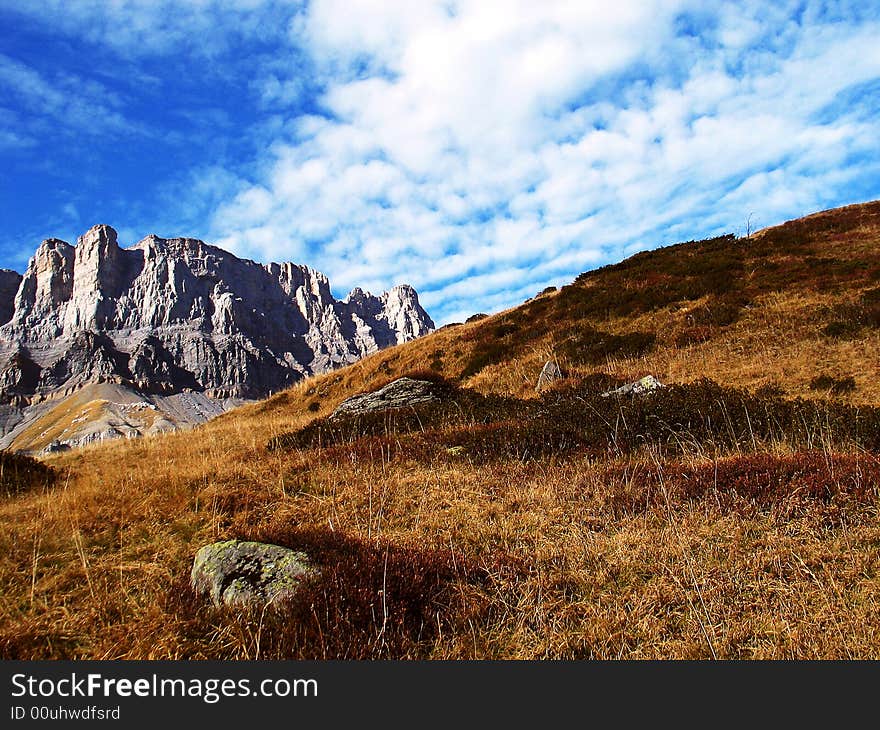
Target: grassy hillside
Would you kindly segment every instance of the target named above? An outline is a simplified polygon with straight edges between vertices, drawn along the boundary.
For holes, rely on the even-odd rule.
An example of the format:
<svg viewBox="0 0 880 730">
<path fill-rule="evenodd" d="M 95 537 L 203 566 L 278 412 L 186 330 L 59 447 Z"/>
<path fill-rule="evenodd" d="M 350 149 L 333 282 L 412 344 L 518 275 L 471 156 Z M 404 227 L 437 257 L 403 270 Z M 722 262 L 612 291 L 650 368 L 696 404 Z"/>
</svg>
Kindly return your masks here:
<svg viewBox="0 0 880 730">
<path fill-rule="evenodd" d="M 580 276 L 574 283 L 496 315 L 444 329 L 219 418 L 193 431 L 106 445 L 46 459 L 50 470 L 0 500 L 0 654 L 4 657 L 184 658 L 355 657 L 701 657 L 875 657 L 880 655 L 880 528 L 877 520 L 880 477 L 880 202 L 816 214 L 742 239 L 727 237 L 662 248 Z M 186 582 L 193 554 L 203 544 L 226 536 L 263 540 L 308 550 L 323 569 L 285 612 L 253 616 L 211 610 L 191 595 Z M 323 420 L 343 398 L 414 372 L 446 381 L 456 407 L 425 407 L 413 414 L 330 425 Z M 648 397 L 624 400 L 601 398 L 600 391 L 649 373 L 674 386 Z M 554 357 L 568 377 L 543 394 L 533 392 L 539 370 Z"/>
</svg>

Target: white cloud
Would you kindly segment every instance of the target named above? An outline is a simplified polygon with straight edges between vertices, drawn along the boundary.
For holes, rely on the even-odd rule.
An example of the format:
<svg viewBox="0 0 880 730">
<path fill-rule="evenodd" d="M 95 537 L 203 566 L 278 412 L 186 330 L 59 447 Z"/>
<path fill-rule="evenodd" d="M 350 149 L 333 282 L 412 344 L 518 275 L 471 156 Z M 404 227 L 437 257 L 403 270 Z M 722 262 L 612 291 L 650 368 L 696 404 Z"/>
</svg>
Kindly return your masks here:
<svg viewBox="0 0 880 730">
<path fill-rule="evenodd" d="M 604 245 L 607 258 L 663 242 L 663 233 L 684 229 L 683 219 L 711 221 L 684 235 L 732 227 L 752 209 L 769 219 L 800 213 L 830 197 L 848 178 L 830 172 L 876 137 L 876 125 L 847 123 L 843 109 L 828 123 L 814 117 L 849 85 L 880 76 L 877 24 L 823 23 L 822 13 L 812 12 L 815 24 L 790 22 L 787 7 L 767 15 L 762 4 L 738 12 L 721 4 L 699 40 L 676 34 L 676 12 L 689 10 L 687 2 L 618 2 L 611 14 L 604 3 L 459 2 L 450 14 L 445 3 L 342 3 L 318 0 L 298 28 L 316 60 L 337 73 L 323 100 L 332 117 L 308 121 L 309 134 L 277 149 L 265 192 L 277 203 L 273 216 L 235 200 L 217 217 L 231 244 L 255 227 L 310 242 L 313 263 L 327 270 L 335 284 L 347 286 L 378 271 L 386 285 L 407 275 L 445 320 L 469 300 L 475 307 L 515 303 L 519 284 L 545 278 L 547 268 L 574 273 L 595 264 Z M 688 68 L 676 67 L 675 54 L 681 54 Z M 638 63 L 653 65 L 639 77 Z"/>
<path fill-rule="evenodd" d="M 14 151 L 31 149 L 37 145 L 37 141 L 34 137 L 18 133 L 9 129 L 4 129 L 0 128 L 0 150 L 10 150 Z"/>
<path fill-rule="evenodd" d="M 277 75 L 270 73 L 254 84 L 259 94 L 261 101 L 265 107 L 282 106 L 291 107 L 302 101 L 306 93 L 305 83 L 299 78 L 292 78 L 281 80 Z"/>
<path fill-rule="evenodd" d="M 135 132 L 143 129 L 126 119 L 119 110 L 124 104 L 118 96 L 101 84 L 69 73 L 57 72 L 50 77 L 23 63 L 0 53 L 0 87 L 7 102 L 14 98 L 20 108 L 28 111 L 27 115 L 14 114 L 15 119 L 7 118 L 3 122 L 13 124 L 20 130 L 28 129 L 28 139 L 32 141 L 45 131 L 49 122 L 53 128 L 73 130 L 79 134 L 88 135 Z M 14 139 L 22 137 L 14 129 L 5 133 Z"/>
<path fill-rule="evenodd" d="M 848 88 L 880 78 L 880 25 L 869 9 L 818 1 L 705 3 L 694 0 L 619 0 L 613 6 L 590 0 L 437 0 L 314 0 L 306 5 L 269 0 L 216 1 L 124 0 L 113 2 L 47 0 L 61 27 L 139 54 L 167 53 L 195 36 L 205 43 L 198 53 L 218 54 L 239 38 L 286 43 L 259 67 L 250 87 L 265 116 L 258 133 L 269 141 L 250 171 L 251 183 L 216 169 L 193 195 L 217 204 L 208 228 L 217 243 L 257 259 L 296 259 L 325 271 L 340 293 L 356 285 L 385 288 L 404 279 L 417 287 L 439 324 L 470 310 L 489 310 L 513 304 L 551 282 L 561 284 L 580 271 L 639 249 L 740 227 L 752 211 L 763 226 L 847 198 L 850 189 L 877 195 L 880 188 L 863 180 L 878 167 L 876 110 L 869 99 L 839 102 Z M 308 114 L 294 111 L 307 100 Z"/>
<path fill-rule="evenodd" d="M 871 27 L 857 35 L 805 28 L 788 58 L 770 58 L 759 75 L 736 77 L 725 70 L 729 55 L 760 33 L 755 18 L 724 18 L 720 51 L 695 58 L 694 71 L 677 84 L 660 81 L 629 96 L 642 102 L 616 107 L 601 98 L 589 99 L 590 87 L 605 75 L 624 72 L 635 59 L 654 55 L 672 40 L 672 3 L 623 3 L 610 21 L 597 4 L 461 3 L 452 16 L 439 7 L 390 6 L 387 15 L 368 2 L 353 5 L 344 14 L 332 3 L 316 3 L 305 26 L 317 57 L 344 67 L 368 53 L 377 72 L 365 79 L 344 79 L 329 88 L 325 101 L 335 118 L 312 124 L 309 137 L 277 150 L 268 193 L 280 206 L 271 223 L 296 238 L 314 238 L 317 263 L 343 284 L 377 269 L 389 283 L 397 274 L 412 272 L 427 301 L 449 311 L 464 297 L 496 301 L 520 279 L 541 276 L 541 266 L 564 258 L 575 268 L 594 264 L 599 244 L 626 244 L 715 202 L 737 206 L 750 187 L 741 184 L 730 194 L 730 179 L 753 180 L 754 193 L 775 211 L 822 195 L 769 194 L 757 175 L 790 157 L 827 165 L 838 160 L 854 129 L 812 123 L 809 117 L 855 79 L 844 64 L 860 57 L 858 79 L 878 75 Z M 221 213 L 221 227 L 265 229 L 265 209 L 242 210 L 241 199 Z M 588 98 L 584 108 L 567 108 L 580 94 Z M 525 270 L 516 267 L 523 260 L 542 262 Z M 796 174 L 776 183 L 800 184 Z M 322 236 L 337 240 L 322 246 Z"/>
<path fill-rule="evenodd" d="M 283 0 L 42 0 L 38 3 L 18 0 L 0 0 L 0 11 L 35 22 L 50 20 L 55 30 L 94 44 L 100 44 L 117 49 L 127 57 L 135 57 L 182 52 L 212 56 L 228 49 L 234 40 L 245 38 L 260 40 L 283 36 L 292 15 L 299 11 L 301 3 Z"/>
</svg>

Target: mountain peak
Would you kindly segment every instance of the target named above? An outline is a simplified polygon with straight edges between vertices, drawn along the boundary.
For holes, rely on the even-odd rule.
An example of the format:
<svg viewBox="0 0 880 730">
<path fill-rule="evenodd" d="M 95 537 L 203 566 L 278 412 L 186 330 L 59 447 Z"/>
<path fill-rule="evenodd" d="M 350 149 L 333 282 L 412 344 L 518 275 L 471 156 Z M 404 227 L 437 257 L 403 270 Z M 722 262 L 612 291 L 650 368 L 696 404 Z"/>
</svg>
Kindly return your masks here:
<svg viewBox="0 0 880 730">
<path fill-rule="evenodd" d="M 0 274 L 0 315 L 5 323 L 0 329 L 0 370 L 17 367 L 13 352 L 24 352 L 39 374 L 24 379 L 15 374 L 0 372 L 0 384 L 30 382 L 34 387 L 13 393 L 0 389 L 0 400 L 55 397 L 82 383 L 108 380 L 168 393 L 196 390 L 212 397 L 260 398 L 290 385 L 306 375 L 330 370 L 392 345 L 426 334 L 434 327 L 410 286 L 398 286 L 378 298 L 357 288 L 342 302 L 334 298 L 326 275 L 292 262 L 261 265 L 193 238 L 163 239 L 153 233 L 129 248 L 120 248 L 114 228 L 103 224 L 92 227 L 79 238 L 75 247 L 57 239 L 47 239 L 38 247 L 23 276 Z M 94 348 L 82 335 L 98 337 Z"/>
<path fill-rule="evenodd" d="M 87 245 L 101 244 L 106 245 L 117 245 L 117 231 L 112 227 L 106 224 L 97 224 L 92 227 L 78 239 L 78 245 L 84 243 Z"/>
</svg>

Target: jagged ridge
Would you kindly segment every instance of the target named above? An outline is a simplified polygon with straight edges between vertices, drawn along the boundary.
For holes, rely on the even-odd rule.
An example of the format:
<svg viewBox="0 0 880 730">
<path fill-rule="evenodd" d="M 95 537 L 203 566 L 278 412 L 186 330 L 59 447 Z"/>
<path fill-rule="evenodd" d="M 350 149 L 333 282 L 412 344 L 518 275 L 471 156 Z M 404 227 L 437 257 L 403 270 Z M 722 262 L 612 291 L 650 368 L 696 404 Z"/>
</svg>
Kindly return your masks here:
<svg viewBox="0 0 880 730">
<path fill-rule="evenodd" d="M 193 391 L 218 399 L 257 399 L 292 384 L 307 374 L 325 372 L 391 345 L 407 342 L 432 330 L 435 325 L 419 303 L 416 291 L 404 283 L 377 297 L 356 287 L 344 300 L 335 300 L 326 276 L 305 266 L 292 263 L 258 264 L 192 238 L 163 239 L 152 234 L 128 249 L 119 248 L 115 229 L 99 224 L 79 238 L 76 247 L 57 239 L 47 239 L 38 248 L 23 276 L 4 269 L 0 275 L 0 402 L 19 405 L 68 394 L 91 382 L 125 383 L 142 392 L 163 395 Z"/>
</svg>

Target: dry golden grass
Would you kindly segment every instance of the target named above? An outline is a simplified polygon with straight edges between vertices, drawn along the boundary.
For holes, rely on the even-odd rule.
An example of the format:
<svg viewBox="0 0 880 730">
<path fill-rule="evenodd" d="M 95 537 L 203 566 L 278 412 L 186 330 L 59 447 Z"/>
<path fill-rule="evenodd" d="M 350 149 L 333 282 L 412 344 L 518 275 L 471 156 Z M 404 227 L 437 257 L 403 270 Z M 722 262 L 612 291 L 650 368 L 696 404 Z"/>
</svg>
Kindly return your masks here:
<svg viewBox="0 0 880 730">
<path fill-rule="evenodd" d="M 113 443 L 45 459 L 59 474 L 53 487 L 0 500 L 0 654 L 5 657 L 171 658 L 305 656 L 543 658 L 876 658 L 880 653 L 880 536 L 877 453 L 830 451 L 804 455 L 783 440 L 757 446 L 775 459 L 824 460 L 833 476 L 847 468 L 860 477 L 833 485 L 841 499 L 807 496 L 796 478 L 785 501 L 737 493 L 718 483 L 691 497 L 676 487 L 681 474 L 705 474 L 750 452 L 722 453 L 708 446 L 675 453 L 649 447 L 629 453 L 552 455 L 535 461 L 424 459 L 376 448 L 268 452 L 267 441 L 327 414 L 344 398 L 410 371 L 431 371 L 455 379 L 510 311 L 376 354 L 341 371 L 314 377 L 263 402 L 239 409 L 191 432 Z M 589 365 L 560 361 L 574 382 L 597 370 L 626 379 L 652 373 L 665 382 L 687 382 L 708 376 L 720 383 L 752 389 L 773 383 L 788 396 L 818 397 L 808 386 L 815 375 L 854 376 L 858 388 L 842 398 L 856 405 L 880 404 L 880 331 L 868 328 L 850 340 L 820 335 L 828 309 L 872 286 L 860 280 L 836 290 L 796 286 L 756 294 L 736 322 L 716 329 L 708 341 L 681 348 L 675 340 L 703 298 L 593 323 L 606 332 L 655 331 L 658 344 L 644 356 Z M 342 613 L 331 620 L 331 607 L 350 596 L 345 585 L 325 586 L 327 613 L 302 614 L 304 633 L 291 638 L 268 618 L 214 612 L 186 596 L 186 580 L 195 550 L 210 541 L 231 536 L 296 540 L 305 535 L 317 543 L 339 538 L 362 561 L 392 554 L 414 571 L 437 576 L 437 592 L 425 597 L 412 634 L 406 627 L 386 642 L 381 614 Z M 461 382 L 479 391 L 531 398 L 540 366 L 558 353 L 565 321 L 553 321 L 552 309 L 536 317 L 534 337 L 501 336 L 511 355 Z M 817 237 L 812 255 L 880 256 L 877 205 L 847 228 L 850 209 L 816 219 L 838 221 L 840 232 Z M 358 597 L 379 606 L 381 585 L 366 583 Z M 358 646 L 344 644 L 347 631 Z"/>
</svg>

